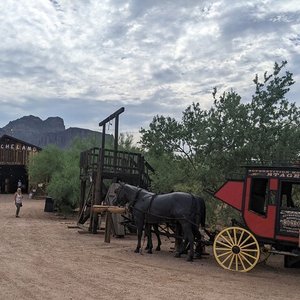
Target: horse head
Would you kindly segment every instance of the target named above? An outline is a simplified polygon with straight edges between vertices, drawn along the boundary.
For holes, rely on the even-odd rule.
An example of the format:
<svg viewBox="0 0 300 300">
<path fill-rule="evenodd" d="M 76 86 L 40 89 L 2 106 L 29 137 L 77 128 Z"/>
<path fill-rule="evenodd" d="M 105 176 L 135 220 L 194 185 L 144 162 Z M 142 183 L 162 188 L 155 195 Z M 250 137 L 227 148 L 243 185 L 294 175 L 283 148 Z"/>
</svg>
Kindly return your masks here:
<svg viewBox="0 0 300 300">
<path fill-rule="evenodd" d="M 115 190 L 115 194 L 117 195 L 114 201 L 113 202 L 114 205 L 120 206 L 124 206 L 128 203 L 131 203 L 135 198 L 139 189 L 139 188 L 136 187 L 122 182 L 119 182 L 119 184 L 117 188 Z"/>
<path fill-rule="evenodd" d="M 123 188 L 125 184 L 126 183 L 119 182 L 114 192 L 115 192 L 116 196 L 112 203 L 113 205 L 120 206 L 124 206 L 126 204 L 126 200 L 125 200 L 123 195 L 124 193 Z"/>
</svg>

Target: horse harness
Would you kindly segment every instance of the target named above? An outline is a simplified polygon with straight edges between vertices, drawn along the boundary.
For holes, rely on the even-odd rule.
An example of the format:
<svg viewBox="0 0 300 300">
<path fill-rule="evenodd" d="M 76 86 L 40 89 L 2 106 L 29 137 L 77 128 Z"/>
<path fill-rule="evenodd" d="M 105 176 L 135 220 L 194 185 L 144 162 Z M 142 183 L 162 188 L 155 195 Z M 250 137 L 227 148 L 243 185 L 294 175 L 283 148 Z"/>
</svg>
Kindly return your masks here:
<svg viewBox="0 0 300 300">
<path fill-rule="evenodd" d="M 131 211 L 132 211 L 132 210 L 136 203 L 138 199 L 139 195 L 142 190 L 142 188 L 139 188 L 133 200 L 129 201 L 128 204 L 128 210 Z"/>
<path fill-rule="evenodd" d="M 134 207 L 142 190 L 144 189 L 140 188 L 139 188 L 133 200 L 131 200 L 128 204 L 128 209 L 131 213 L 133 209 L 134 209 L 141 212 L 145 214 L 145 219 L 147 223 L 149 216 L 153 216 L 159 218 L 165 219 L 178 221 L 182 219 L 187 220 L 187 219 L 184 215 L 183 218 L 175 218 L 165 217 L 153 214 L 150 213 L 151 207 L 154 200 L 157 196 L 157 194 L 153 194 L 151 197 L 149 205 L 147 209 L 147 211 L 143 211 L 135 207 Z M 195 196 L 192 194 L 190 194 L 192 198 L 192 202 L 190 214 L 192 215 L 196 210 L 196 220 L 199 221 L 200 214 L 198 213 L 197 206 L 195 199 Z M 188 221 L 192 224 L 197 225 L 198 222 L 194 223 L 195 222 Z"/>
<path fill-rule="evenodd" d="M 146 222 L 147 224 L 150 216 L 151 216 L 162 219 L 173 220 L 177 221 L 182 220 L 187 220 L 186 216 L 183 216 L 183 218 L 173 218 L 157 215 L 150 212 L 154 199 L 158 196 L 157 194 L 153 194 L 151 197 L 149 205 L 146 211 L 143 211 L 135 207 L 134 206 L 138 199 L 138 197 L 142 189 L 139 189 L 136 195 L 134 200 L 130 202 L 129 207 L 132 209 L 130 210 L 134 209 L 143 213 L 144 213 Z M 197 211 L 197 207 L 194 195 L 192 194 L 190 194 L 192 198 L 192 203 L 190 213 L 191 216 L 195 211 Z M 196 214 L 196 219 L 199 215 L 199 214 L 198 211 Z M 189 222 L 195 225 L 197 225 L 195 223 L 191 222 Z"/>
<path fill-rule="evenodd" d="M 142 188 L 141 188 L 137 191 L 136 195 L 133 200 L 129 202 L 128 207 L 128 208 L 131 212 L 133 209 L 138 210 L 140 210 L 134 207 L 142 190 Z M 151 197 L 149 205 L 147 209 L 147 211 L 140 211 L 144 213 L 145 213 L 145 218 L 147 222 L 147 220 L 149 215 L 151 215 L 150 211 L 151 209 L 152 204 L 154 199 L 156 198 L 157 194 L 153 194 Z"/>
<path fill-rule="evenodd" d="M 145 215 L 146 222 L 148 221 L 149 215 L 151 215 L 150 211 L 151 209 L 152 204 L 154 199 L 156 198 L 157 194 L 156 194 L 152 195 L 152 196 L 150 200 L 150 203 L 148 207 L 147 211 Z"/>
</svg>

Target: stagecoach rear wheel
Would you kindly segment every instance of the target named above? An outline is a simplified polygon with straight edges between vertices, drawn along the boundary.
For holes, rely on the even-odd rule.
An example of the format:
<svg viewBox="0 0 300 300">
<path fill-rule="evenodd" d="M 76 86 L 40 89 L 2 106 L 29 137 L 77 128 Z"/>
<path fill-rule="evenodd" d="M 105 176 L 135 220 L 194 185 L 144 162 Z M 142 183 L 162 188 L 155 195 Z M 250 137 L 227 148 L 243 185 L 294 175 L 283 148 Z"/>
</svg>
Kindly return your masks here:
<svg viewBox="0 0 300 300">
<path fill-rule="evenodd" d="M 233 271 L 243 272 L 247 272 L 254 268 L 259 260 L 260 256 L 260 247 L 255 237 L 252 233 L 245 229 L 240 227 L 228 227 L 221 231 L 215 238 L 213 246 L 213 250 L 215 258 L 218 263 L 222 268 Z"/>
</svg>

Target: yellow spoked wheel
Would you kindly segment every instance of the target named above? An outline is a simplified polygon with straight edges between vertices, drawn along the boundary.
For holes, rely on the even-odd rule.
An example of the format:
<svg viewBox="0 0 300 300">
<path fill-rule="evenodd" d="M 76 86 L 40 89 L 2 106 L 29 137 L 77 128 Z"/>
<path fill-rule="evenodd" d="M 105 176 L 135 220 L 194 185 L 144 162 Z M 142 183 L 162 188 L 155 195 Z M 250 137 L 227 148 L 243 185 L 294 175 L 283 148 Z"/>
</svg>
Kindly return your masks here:
<svg viewBox="0 0 300 300">
<path fill-rule="evenodd" d="M 220 266 L 226 269 L 234 271 L 243 272 L 247 272 L 251 270 L 256 265 L 259 260 L 260 254 L 260 248 L 258 243 L 255 237 L 252 233 L 245 229 L 238 227 L 230 227 L 221 231 L 215 238 L 213 246 L 213 250 L 215 258 Z"/>
</svg>

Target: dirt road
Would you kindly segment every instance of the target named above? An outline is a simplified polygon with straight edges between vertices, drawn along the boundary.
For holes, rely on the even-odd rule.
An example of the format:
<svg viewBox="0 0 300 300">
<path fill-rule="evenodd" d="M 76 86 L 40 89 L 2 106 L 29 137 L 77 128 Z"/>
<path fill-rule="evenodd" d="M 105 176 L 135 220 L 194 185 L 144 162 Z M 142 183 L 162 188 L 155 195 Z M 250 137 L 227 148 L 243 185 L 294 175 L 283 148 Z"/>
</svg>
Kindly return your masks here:
<svg viewBox="0 0 300 300">
<path fill-rule="evenodd" d="M 53 213 L 44 213 L 44 200 L 37 200 L 25 199 L 20 218 L 15 218 L 15 207 L 11 195 L 0 195 L 0 224 L 1 228 L 0 257 L 0 299 L 135 299 L 235 299 L 239 300 L 248 299 L 300 299 L 300 269 L 284 269 L 282 257 L 273 255 L 267 265 L 260 265 L 249 273 L 243 274 L 226 271 L 217 266 L 212 256 L 206 259 L 197 260 L 192 263 L 186 262 L 184 258 L 178 259 L 173 257 L 168 240 L 163 239 L 163 248 L 161 252 L 157 252 L 152 255 L 146 254 L 140 255 L 133 252 L 136 243 L 134 236 L 127 236 L 123 239 L 112 238 L 111 244 L 104 243 L 104 235 L 79 234 L 77 229 L 69 229 L 68 225 L 76 224 L 74 220 L 61 218 Z"/>
</svg>

